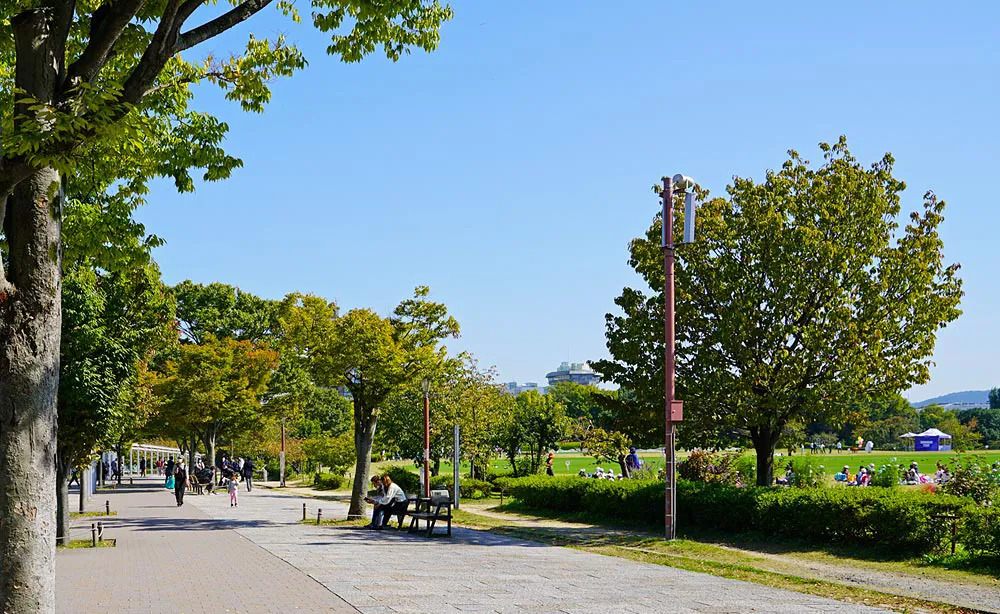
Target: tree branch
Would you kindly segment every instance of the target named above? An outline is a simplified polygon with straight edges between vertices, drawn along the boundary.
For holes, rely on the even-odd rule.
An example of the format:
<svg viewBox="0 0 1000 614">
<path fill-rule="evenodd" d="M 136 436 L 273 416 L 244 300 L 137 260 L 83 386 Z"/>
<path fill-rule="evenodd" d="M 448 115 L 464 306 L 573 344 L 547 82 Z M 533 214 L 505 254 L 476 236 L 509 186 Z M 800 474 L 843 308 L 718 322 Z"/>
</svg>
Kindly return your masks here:
<svg viewBox="0 0 1000 614">
<path fill-rule="evenodd" d="M 179 53 L 218 35 L 226 31 L 248 19 L 271 3 L 273 0 L 246 0 L 246 1 L 224 14 L 180 35 L 176 42 L 174 52 Z"/>
<path fill-rule="evenodd" d="M 112 49 L 117 42 L 126 25 L 133 19 L 146 0 L 119 0 L 102 6 L 95 11 L 91 20 L 88 45 L 77 59 L 67 70 L 66 84 L 71 87 L 76 79 L 90 81 L 105 64 Z"/>
<path fill-rule="evenodd" d="M 161 72 L 166 63 L 177 52 L 176 45 L 180 29 L 195 10 L 201 6 L 205 0 L 186 0 L 182 4 L 180 0 L 167 0 L 163 15 L 154 34 L 141 59 L 124 84 L 121 102 L 134 105 L 139 103 L 145 93 L 152 85 Z"/>
</svg>

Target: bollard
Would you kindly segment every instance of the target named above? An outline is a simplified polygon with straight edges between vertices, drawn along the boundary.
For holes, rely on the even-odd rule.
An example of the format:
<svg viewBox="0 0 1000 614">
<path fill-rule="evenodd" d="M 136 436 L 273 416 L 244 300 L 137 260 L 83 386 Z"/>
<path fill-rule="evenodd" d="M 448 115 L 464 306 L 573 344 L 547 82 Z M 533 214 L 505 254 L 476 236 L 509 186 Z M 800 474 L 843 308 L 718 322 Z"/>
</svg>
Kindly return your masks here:
<svg viewBox="0 0 1000 614">
<path fill-rule="evenodd" d="M 110 504 L 109 500 L 106 500 L 106 515 L 110 516 Z"/>
<path fill-rule="evenodd" d="M 97 547 L 97 535 L 96 524 L 92 523 L 92 547 Z"/>
<path fill-rule="evenodd" d="M 130 475 L 129 481 L 130 485 L 134 485 L 133 477 L 131 476 Z"/>
<path fill-rule="evenodd" d="M 103 541 L 103 527 L 102 522 L 98 522 L 97 525 L 97 535 L 98 541 Z"/>
<path fill-rule="evenodd" d="M 317 525 L 321 524 L 322 516 L 322 509 L 318 509 L 317 512 Z"/>
<path fill-rule="evenodd" d="M 307 516 L 306 503 L 302 503 L 302 519 L 304 522 L 307 518 Z"/>
</svg>

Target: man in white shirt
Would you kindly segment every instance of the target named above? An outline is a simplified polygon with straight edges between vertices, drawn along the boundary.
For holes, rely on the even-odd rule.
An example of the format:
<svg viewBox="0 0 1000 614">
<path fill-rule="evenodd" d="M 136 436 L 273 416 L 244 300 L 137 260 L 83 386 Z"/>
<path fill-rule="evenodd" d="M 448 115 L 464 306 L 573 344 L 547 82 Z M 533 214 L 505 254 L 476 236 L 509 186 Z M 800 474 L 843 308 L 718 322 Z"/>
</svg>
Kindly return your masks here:
<svg viewBox="0 0 1000 614">
<path fill-rule="evenodd" d="M 377 529 L 381 529 L 387 525 L 391 516 L 405 510 L 407 499 L 406 495 L 399 485 L 394 483 L 388 474 L 382 478 L 385 491 L 384 495 L 375 499 L 366 497 L 366 501 L 377 504 L 372 519 L 371 528 Z"/>
</svg>

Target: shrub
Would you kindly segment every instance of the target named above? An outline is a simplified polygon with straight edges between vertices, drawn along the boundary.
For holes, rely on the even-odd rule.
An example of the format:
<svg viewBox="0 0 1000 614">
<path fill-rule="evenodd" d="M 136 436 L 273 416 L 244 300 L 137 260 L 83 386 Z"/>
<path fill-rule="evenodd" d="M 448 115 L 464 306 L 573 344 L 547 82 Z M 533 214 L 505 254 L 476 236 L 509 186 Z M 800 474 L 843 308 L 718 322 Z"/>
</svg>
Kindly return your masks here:
<svg viewBox="0 0 1000 614">
<path fill-rule="evenodd" d="M 469 478 L 462 478 L 460 482 L 461 491 L 460 496 L 464 499 L 483 499 L 489 497 L 494 485 L 488 482 Z M 430 484 L 432 489 L 439 488 L 446 488 L 453 494 L 453 486 L 454 480 L 452 475 L 439 475 L 431 477 Z"/>
<path fill-rule="evenodd" d="M 948 467 L 950 478 L 940 486 L 943 492 L 960 496 L 966 496 L 983 505 L 990 505 L 1000 497 L 1000 472 L 995 465 L 992 468 L 984 456 L 960 456 L 950 459 Z"/>
<path fill-rule="evenodd" d="M 869 481 L 869 485 L 885 488 L 893 488 L 900 484 L 905 472 L 902 466 L 898 464 L 887 464 L 879 467 Z"/>
<path fill-rule="evenodd" d="M 582 444 L 578 441 L 564 441 L 558 443 L 558 448 L 563 451 L 570 450 L 580 450 Z"/>
<path fill-rule="evenodd" d="M 714 483 L 735 484 L 740 476 L 735 467 L 735 463 L 741 453 L 737 452 L 717 453 L 696 450 L 690 453 L 686 460 L 678 464 L 677 469 L 678 476 L 685 480 Z"/>
<path fill-rule="evenodd" d="M 756 457 L 753 455 L 741 455 L 734 461 L 733 466 L 742 481 L 743 485 L 752 485 L 756 483 Z"/>
<path fill-rule="evenodd" d="M 420 476 L 413 472 L 402 466 L 392 466 L 385 471 L 395 483 L 399 485 L 404 492 L 410 494 L 415 493 L 419 493 L 421 490 Z"/>
<path fill-rule="evenodd" d="M 962 516 L 959 526 L 959 541 L 971 552 L 1000 558 L 1000 508 L 988 508 L 976 505 L 966 507 L 962 511 Z"/>
<path fill-rule="evenodd" d="M 337 490 L 344 484 L 345 480 L 341 475 L 326 473 L 316 473 L 313 478 L 313 487 L 320 490 Z"/>
<path fill-rule="evenodd" d="M 826 482 L 826 474 L 825 467 L 820 460 L 803 456 L 799 456 L 788 460 L 786 466 L 791 465 L 794 476 L 789 485 L 798 488 L 818 488 L 824 486 Z"/>
<path fill-rule="evenodd" d="M 873 546 L 899 552 L 926 552 L 936 548 L 947 531 L 945 524 L 933 516 L 956 512 L 968 504 L 968 499 L 898 490 L 866 488 L 743 488 L 717 483 L 680 481 L 676 490 L 680 525 L 709 528 L 738 533 L 752 531 L 820 544 L 840 543 Z M 608 481 L 571 477 L 534 476 L 526 478 L 504 478 L 499 481 L 511 496 L 529 507 L 572 513 L 583 512 L 611 520 L 645 524 L 661 523 L 664 509 L 664 483 L 659 481 L 645 480 Z"/>
<path fill-rule="evenodd" d="M 511 470 L 490 470 L 484 473 L 484 481 L 488 482 L 495 485 L 498 479 L 505 478 L 509 478 L 514 476 L 513 471 Z"/>
</svg>

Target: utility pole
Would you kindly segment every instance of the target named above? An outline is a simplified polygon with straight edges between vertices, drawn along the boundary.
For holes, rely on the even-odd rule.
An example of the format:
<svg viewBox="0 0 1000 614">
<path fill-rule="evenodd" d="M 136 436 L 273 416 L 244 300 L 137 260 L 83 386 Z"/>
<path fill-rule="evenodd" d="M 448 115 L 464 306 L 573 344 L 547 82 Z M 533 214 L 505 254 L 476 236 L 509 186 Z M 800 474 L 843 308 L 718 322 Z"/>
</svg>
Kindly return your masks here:
<svg viewBox="0 0 1000 614">
<path fill-rule="evenodd" d="M 280 463 L 280 486 L 285 488 L 285 459 L 286 455 L 285 450 L 285 418 L 281 418 L 281 440 Z"/>
</svg>

